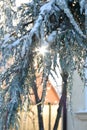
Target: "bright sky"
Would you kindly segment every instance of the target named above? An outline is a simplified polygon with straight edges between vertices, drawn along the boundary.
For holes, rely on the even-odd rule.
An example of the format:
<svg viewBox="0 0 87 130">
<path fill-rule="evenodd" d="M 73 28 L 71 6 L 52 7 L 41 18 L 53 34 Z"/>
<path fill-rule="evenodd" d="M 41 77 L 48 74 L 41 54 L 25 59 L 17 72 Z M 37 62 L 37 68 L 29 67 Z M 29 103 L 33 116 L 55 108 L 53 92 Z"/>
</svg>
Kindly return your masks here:
<svg viewBox="0 0 87 130">
<path fill-rule="evenodd" d="M 31 1 L 32 0 L 16 0 L 16 6 L 18 7 L 23 3 L 27 3 Z"/>
</svg>

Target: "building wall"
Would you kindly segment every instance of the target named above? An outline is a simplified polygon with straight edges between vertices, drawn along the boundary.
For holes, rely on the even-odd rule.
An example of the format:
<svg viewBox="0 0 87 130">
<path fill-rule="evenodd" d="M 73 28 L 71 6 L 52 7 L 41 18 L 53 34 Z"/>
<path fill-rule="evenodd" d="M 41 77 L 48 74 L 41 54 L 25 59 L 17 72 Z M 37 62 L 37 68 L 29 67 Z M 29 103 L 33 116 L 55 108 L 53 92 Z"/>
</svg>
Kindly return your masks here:
<svg viewBox="0 0 87 130">
<path fill-rule="evenodd" d="M 77 116 L 78 115 L 75 113 L 82 111 L 84 112 L 85 110 L 85 90 L 84 85 L 79 76 L 77 73 L 77 71 L 75 71 L 73 77 L 73 81 L 72 94 L 71 105 L 68 105 L 68 109 L 67 116 L 68 116 L 67 123 L 67 130 L 86 130 L 87 128 L 87 120 L 83 120 L 81 119 L 82 115 L 81 117 Z M 81 115 L 81 113 L 77 114 L 79 115 Z M 86 115 L 87 113 L 85 114 L 83 115 Z M 73 110 L 70 110 L 71 109 Z"/>
</svg>

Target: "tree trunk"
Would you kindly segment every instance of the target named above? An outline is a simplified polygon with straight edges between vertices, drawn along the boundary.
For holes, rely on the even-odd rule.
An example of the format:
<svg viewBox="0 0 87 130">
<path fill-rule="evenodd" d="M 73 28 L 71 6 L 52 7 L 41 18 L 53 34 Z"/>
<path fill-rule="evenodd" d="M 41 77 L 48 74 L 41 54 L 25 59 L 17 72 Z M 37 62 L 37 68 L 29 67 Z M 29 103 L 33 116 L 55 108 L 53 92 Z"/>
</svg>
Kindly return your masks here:
<svg viewBox="0 0 87 130">
<path fill-rule="evenodd" d="M 41 103 L 39 102 L 41 102 L 38 96 L 36 84 L 34 84 L 33 89 L 34 93 L 37 106 L 38 116 L 39 128 L 39 130 L 44 130 L 43 119 L 41 112 L 42 112 L 41 109 Z"/>
<path fill-rule="evenodd" d="M 63 75 L 64 76 L 62 76 L 64 84 L 63 85 L 62 95 L 60 100 L 58 109 L 57 110 L 57 114 L 56 119 L 53 130 L 57 130 L 59 124 L 60 116 L 61 118 L 62 108 L 63 110 L 63 130 L 67 130 L 67 115 L 66 102 L 66 93 L 67 81 L 68 75 L 65 71 Z"/>
<path fill-rule="evenodd" d="M 59 106 L 57 110 L 57 114 L 54 126 L 53 130 L 57 130 L 59 124 L 59 120 L 61 116 L 63 104 L 62 103 L 63 94 L 60 100 L 59 105 Z"/>
<path fill-rule="evenodd" d="M 38 116 L 39 126 L 39 130 L 44 130 L 43 119 L 41 112 L 41 104 L 39 104 L 38 106 L 37 104 Z M 37 102 L 40 103 L 40 102 L 41 101 Z"/>
<path fill-rule="evenodd" d="M 67 86 L 67 83 L 68 73 L 65 72 L 63 75 L 63 83 L 64 81 L 63 90 L 63 130 L 67 130 L 67 113 L 66 104 L 66 100 L 67 90 L 66 92 L 67 88 L 66 90 Z"/>
</svg>

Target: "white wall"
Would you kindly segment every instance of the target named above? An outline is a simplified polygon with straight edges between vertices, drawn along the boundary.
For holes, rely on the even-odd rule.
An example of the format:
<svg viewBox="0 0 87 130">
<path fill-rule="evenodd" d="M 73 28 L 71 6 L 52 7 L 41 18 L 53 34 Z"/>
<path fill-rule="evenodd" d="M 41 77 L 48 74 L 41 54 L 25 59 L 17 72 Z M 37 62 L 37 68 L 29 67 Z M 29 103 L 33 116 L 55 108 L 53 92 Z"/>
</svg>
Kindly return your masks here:
<svg viewBox="0 0 87 130">
<path fill-rule="evenodd" d="M 71 114 L 70 109 L 68 109 L 67 116 L 68 116 L 67 119 L 68 117 L 67 122 L 67 130 L 86 130 L 87 128 L 87 120 L 83 121 L 82 119 L 78 118 L 77 114 L 75 113 L 81 111 L 84 113 L 85 109 L 85 90 L 84 85 L 79 76 L 76 70 L 73 75 L 73 80 L 72 95 L 71 103 L 72 105 L 71 104 L 72 112 Z M 68 108 L 70 108 L 70 105 L 68 105 Z M 86 117 L 87 113 L 84 114 Z M 82 115 L 83 117 L 83 114 Z"/>
</svg>

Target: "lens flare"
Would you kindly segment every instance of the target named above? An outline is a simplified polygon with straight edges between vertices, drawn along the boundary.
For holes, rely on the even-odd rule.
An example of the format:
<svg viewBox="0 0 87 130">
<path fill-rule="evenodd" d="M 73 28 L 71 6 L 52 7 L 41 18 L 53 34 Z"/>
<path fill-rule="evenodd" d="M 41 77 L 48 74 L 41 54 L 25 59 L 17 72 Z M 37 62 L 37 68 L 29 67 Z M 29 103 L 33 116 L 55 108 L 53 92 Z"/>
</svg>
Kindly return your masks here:
<svg viewBox="0 0 87 130">
<path fill-rule="evenodd" d="M 37 51 L 39 55 L 43 55 L 43 56 L 48 52 L 47 47 L 48 46 L 42 46 L 40 47 L 35 49 L 35 51 Z"/>
</svg>

